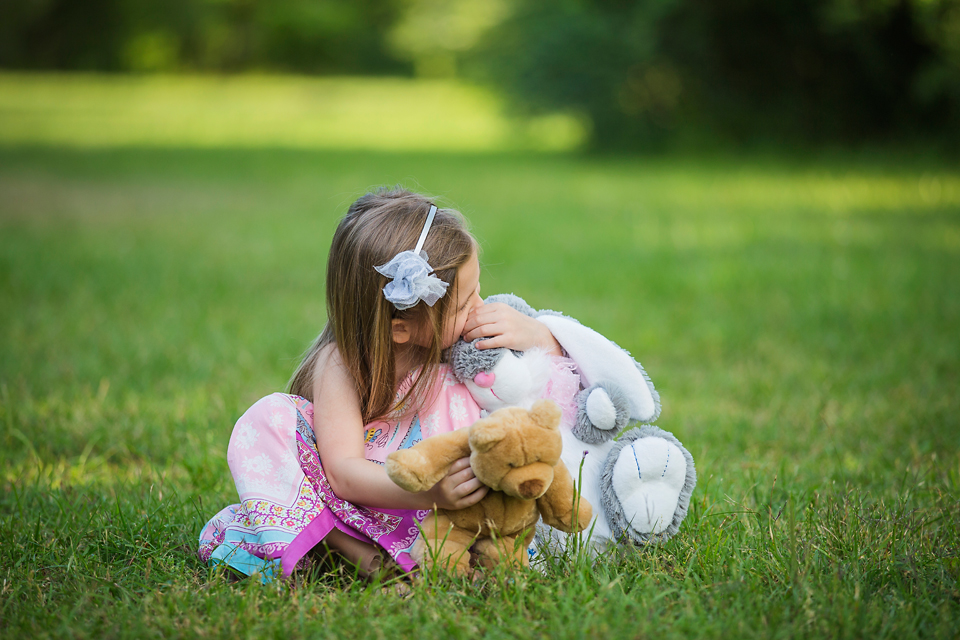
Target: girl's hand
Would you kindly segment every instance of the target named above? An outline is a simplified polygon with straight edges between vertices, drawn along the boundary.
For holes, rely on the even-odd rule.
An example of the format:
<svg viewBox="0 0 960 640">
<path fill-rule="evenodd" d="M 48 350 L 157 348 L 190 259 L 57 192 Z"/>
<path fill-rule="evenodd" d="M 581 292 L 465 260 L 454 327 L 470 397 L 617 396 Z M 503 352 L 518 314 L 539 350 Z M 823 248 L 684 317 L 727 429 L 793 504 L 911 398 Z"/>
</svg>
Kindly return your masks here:
<svg viewBox="0 0 960 640">
<path fill-rule="evenodd" d="M 432 488 L 425 492 L 432 500 L 432 504 L 439 508 L 453 510 L 462 509 L 477 503 L 485 496 L 489 489 L 476 478 L 470 465 L 470 457 L 464 457 L 453 463 L 447 476 L 445 477 Z"/>
<path fill-rule="evenodd" d="M 552 355 L 562 355 L 562 349 L 546 325 L 530 317 L 503 303 L 492 303 L 479 306 L 470 313 L 464 327 L 463 338 L 469 342 L 477 338 L 487 338 L 477 343 L 477 348 L 481 350 L 502 347 L 523 351 L 536 347 L 542 348 Z"/>
</svg>

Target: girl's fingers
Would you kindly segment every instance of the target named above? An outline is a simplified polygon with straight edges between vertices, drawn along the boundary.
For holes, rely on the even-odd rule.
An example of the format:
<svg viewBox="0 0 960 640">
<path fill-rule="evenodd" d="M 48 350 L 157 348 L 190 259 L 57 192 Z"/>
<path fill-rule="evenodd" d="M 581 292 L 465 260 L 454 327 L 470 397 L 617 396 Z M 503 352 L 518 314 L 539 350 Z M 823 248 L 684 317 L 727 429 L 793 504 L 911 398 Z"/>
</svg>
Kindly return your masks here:
<svg viewBox="0 0 960 640">
<path fill-rule="evenodd" d="M 465 508 L 477 503 L 486 495 L 489 490 L 490 489 L 482 484 L 478 489 L 458 500 L 457 504 L 457 508 Z"/>
<path fill-rule="evenodd" d="M 472 478 L 458 485 L 455 490 L 459 497 L 462 498 L 466 497 L 473 493 L 485 485 L 476 478 Z"/>
<path fill-rule="evenodd" d="M 477 338 L 485 338 L 493 336 L 506 335 L 508 327 L 502 327 L 496 323 L 481 325 L 474 329 L 466 332 L 463 335 L 464 339 L 469 342 Z"/>
<path fill-rule="evenodd" d="M 491 322 L 476 318 L 477 319 L 471 318 L 464 324 L 464 336 L 469 333 L 476 333 L 483 330 L 486 326 L 494 324 L 496 322 Z"/>
<path fill-rule="evenodd" d="M 486 305 L 476 310 L 469 315 L 464 327 L 466 332 L 475 332 L 483 327 L 485 331 L 490 331 L 489 325 L 494 325 L 503 320 L 503 315 L 497 305 Z"/>
<path fill-rule="evenodd" d="M 456 483 L 456 476 L 449 476 L 443 481 L 438 504 L 445 505 L 444 508 L 461 509 L 477 503 L 486 495 L 489 489 L 473 476 L 471 471 L 470 477 L 464 481 Z"/>
<path fill-rule="evenodd" d="M 466 469 L 470 468 L 470 457 L 465 457 L 457 460 L 452 464 L 449 470 L 447 475 L 450 476 L 454 475 Z M 471 474 L 472 476 L 472 469 Z"/>
<path fill-rule="evenodd" d="M 472 331 L 479 327 L 481 323 L 476 316 L 471 314 L 468 317 L 464 325 L 464 334 Z"/>
<path fill-rule="evenodd" d="M 477 350 L 483 350 L 496 348 L 504 346 L 509 341 L 502 335 L 497 336 L 479 341 L 476 345 Z"/>
<path fill-rule="evenodd" d="M 468 456 L 457 460 L 451 466 L 448 474 L 442 482 L 444 492 L 454 501 L 458 500 L 476 490 L 478 487 L 483 486 L 476 478 L 470 465 L 470 460 Z"/>
<path fill-rule="evenodd" d="M 467 491 L 461 487 L 467 483 L 475 482 L 481 484 L 479 480 L 476 480 L 475 476 L 471 468 L 467 468 L 455 474 L 448 476 L 449 484 L 450 487 L 461 495 L 465 495 Z"/>
</svg>

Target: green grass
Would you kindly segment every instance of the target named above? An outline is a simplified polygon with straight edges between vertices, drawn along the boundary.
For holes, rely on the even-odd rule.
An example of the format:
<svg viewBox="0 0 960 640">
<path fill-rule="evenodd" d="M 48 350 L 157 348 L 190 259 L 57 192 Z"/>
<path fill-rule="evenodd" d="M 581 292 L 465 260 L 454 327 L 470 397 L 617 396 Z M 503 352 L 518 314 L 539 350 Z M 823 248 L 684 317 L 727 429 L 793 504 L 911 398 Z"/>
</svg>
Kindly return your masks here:
<svg viewBox="0 0 960 640">
<path fill-rule="evenodd" d="M 28 75 L 0 73 L 0 143 L 64 145 L 70 147 L 157 147 L 284 146 L 293 148 L 445 151 L 568 150 L 582 143 L 585 129 L 575 118 L 558 114 L 532 118 L 506 117 L 499 98 L 481 88 L 449 80 L 420 81 L 398 78 L 323 78 L 268 76 L 186 76 Z"/>
<path fill-rule="evenodd" d="M 370 637 L 421 634 L 425 637 L 957 637 L 960 629 L 960 173 L 954 165 L 907 157 L 597 159 L 500 151 L 363 150 L 363 145 L 296 147 L 284 143 L 111 141 L 101 142 L 0 138 L 0 635 L 12 637 L 224 636 L 261 637 Z M 407 600 L 332 573 L 281 586 L 230 582 L 204 568 L 195 557 L 196 536 L 205 519 L 236 496 L 224 457 L 232 424 L 249 403 L 283 386 L 302 352 L 323 323 L 323 260 L 337 216 L 367 186 L 397 182 L 444 196 L 466 213 L 484 247 L 483 294 L 513 291 L 539 307 L 560 309 L 617 341 L 643 362 L 664 398 L 659 426 L 672 432 L 692 451 L 700 475 L 690 515 L 671 542 L 589 564 L 572 561 L 548 574 L 495 575 L 477 584 L 443 581 L 417 585 Z M 10 131 L 9 113 L 0 109 L 0 131 Z M 48 128 L 66 127 L 53 113 Z"/>
</svg>

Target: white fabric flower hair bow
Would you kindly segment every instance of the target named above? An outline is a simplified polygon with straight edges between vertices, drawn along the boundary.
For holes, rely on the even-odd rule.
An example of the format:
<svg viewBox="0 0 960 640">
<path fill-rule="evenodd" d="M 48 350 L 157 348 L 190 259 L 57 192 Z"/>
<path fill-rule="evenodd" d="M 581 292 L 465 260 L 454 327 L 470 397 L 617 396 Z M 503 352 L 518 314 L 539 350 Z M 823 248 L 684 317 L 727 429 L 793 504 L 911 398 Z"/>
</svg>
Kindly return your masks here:
<svg viewBox="0 0 960 640">
<path fill-rule="evenodd" d="M 415 306 L 422 300 L 432 307 L 445 293 L 449 285 L 435 276 L 429 264 L 427 253 L 421 250 L 438 208 L 432 205 L 414 251 L 404 251 L 398 254 L 386 264 L 373 267 L 381 274 L 392 279 L 383 289 L 384 297 L 401 311 Z"/>
</svg>

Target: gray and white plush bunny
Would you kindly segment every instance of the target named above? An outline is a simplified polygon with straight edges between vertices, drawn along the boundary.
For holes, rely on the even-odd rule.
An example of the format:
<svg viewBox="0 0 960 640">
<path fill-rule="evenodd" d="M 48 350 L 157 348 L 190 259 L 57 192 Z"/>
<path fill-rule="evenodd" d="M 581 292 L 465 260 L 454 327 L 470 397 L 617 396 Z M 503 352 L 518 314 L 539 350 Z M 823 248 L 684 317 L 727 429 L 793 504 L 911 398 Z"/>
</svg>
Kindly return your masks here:
<svg viewBox="0 0 960 640">
<path fill-rule="evenodd" d="M 581 495 L 594 506 L 594 519 L 587 528 L 588 549 L 596 554 L 612 543 L 632 542 L 638 544 L 667 540 L 675 534 L 686 515 L 696 479 L 693 457 L 673 435 L 650 424 L 660 415 L 660 398 L 644 369 L 622 348 L 575 320 L 553 311 L 537 311 L 512 293 L 487 297 L 486 303 L 502 302 L 545 324 L 575 364 L 581 387 L 575 392 L 576 416 L 560 427 L 563 438 L 562 461 L 578 479 Z M 535 401 L 548 395 L 554 370 L 551 358 L 537 349 L 521 352 L 502 348 L 481 350 L 474 344 L 460 340 L 448 353 L 454 374 L 467 387 L 481 408 L 488 412 L 507 406 L 530 408 Z M 538 531 L 539 544 L 562 549 L 567 545 L 567 535 L 542 526 Z M 631 422 L 643 425 L 625 431 Z"/>
</svg>

